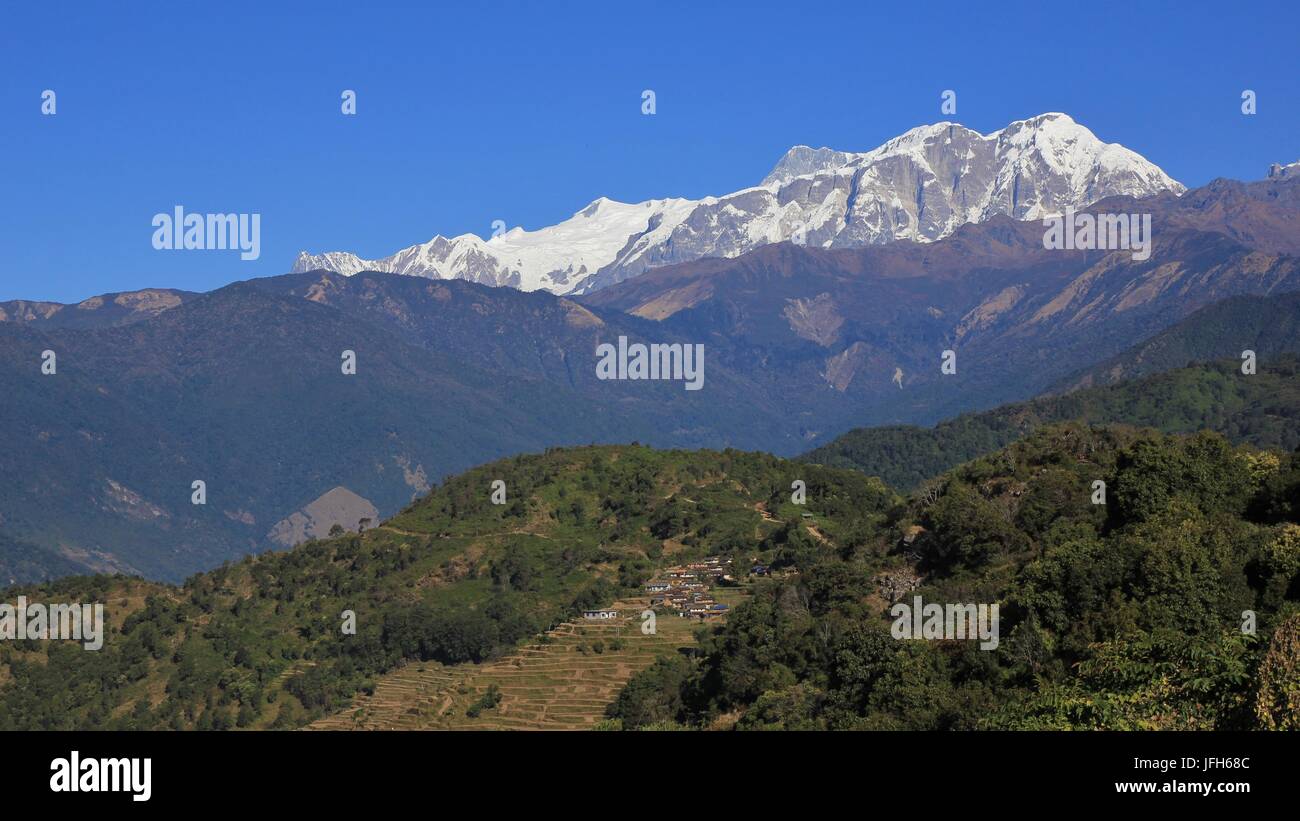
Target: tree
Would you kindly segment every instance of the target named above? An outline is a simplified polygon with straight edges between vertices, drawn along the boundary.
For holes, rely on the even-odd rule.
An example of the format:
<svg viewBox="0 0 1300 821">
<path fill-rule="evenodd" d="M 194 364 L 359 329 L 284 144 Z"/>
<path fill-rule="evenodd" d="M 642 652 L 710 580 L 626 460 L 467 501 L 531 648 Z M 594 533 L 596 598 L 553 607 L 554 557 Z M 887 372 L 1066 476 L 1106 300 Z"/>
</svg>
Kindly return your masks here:
<svg viewBox="0 0 1300 821">
<path fill-rule="evenodd" d="M 1252 472 L 1252 462 L 1234 451 L 1223 437 L 1215 433 L 1203 432 L 1187 439 L 1167 438 L 1139 441 L 1121 457 L 1113 495 L 1113 508 L 1120 524 L 1142 521 L 1163 511 L 1178 497 L 1182 497 L 1206 514 L 1226 513 L 1237 516 L 1244 510 L 1258 483 Z"/>
<path fill-rule="evenodd" d="M 658 659 L 651 667 L 634 677 L 607 710 L 607 717 L 621 719 L 624 729 L 634 729 L 659 722 L 679 720 L 684 711 L 682 688 L 691 670 L 691 664 L 679 655 Z"/>
</svg>

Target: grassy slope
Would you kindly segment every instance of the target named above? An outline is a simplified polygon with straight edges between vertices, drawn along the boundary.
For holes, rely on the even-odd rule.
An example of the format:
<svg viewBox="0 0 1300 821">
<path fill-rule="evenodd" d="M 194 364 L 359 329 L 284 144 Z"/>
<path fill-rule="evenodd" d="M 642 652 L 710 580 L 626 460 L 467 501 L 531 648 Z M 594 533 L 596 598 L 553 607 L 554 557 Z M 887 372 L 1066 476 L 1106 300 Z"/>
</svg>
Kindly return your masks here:
<svg viewBox="0 0 1300 821">
<path fill-rule="evenodd" d="M 657 619 L 655 635 L 642 634 L 638 614 L 648 606 L 648 599 L 627 598 L 611 605 L 625 615 L 613 623 L 567 621 L 504 657 L 482 665 L 449 666 L 419 663 L 406 665 L 381 677 L 373 694 L 360 696 L 348 708 L 312 724 L 311 729 L 591 729 L 603 716 L 606 708 L 634 673 L 650 665 L 656 659 L 695 645 L 694 631 L 699 623 L 667 615 Z M 493 686 L 502 694 L 499 704 L 473 717 L 470 710 Z"/>
</svg>

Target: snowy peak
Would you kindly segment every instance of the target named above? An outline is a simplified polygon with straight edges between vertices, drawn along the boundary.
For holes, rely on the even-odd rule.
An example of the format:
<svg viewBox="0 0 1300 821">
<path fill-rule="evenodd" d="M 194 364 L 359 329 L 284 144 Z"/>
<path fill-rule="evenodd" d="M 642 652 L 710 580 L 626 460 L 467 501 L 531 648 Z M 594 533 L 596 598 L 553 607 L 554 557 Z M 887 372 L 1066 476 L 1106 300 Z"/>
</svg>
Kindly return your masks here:
<svg viewBox="0 0 1300 821">
<path fill-rule="evenodd" d="M 1051 113 L 1015 123 L 987 137 L 997 142 L 997 162 L 1019 176 L 1039 182 L 1058 179 L 1067 187 L 1054 192 L 1047 191 L 1048 197 L 1038 205 L 1041 212 L 1057 212 L 1081 202 L 1089 203 L 1114 194 L 1141 196 L 1168 190 L 1181 194 L 1186 188 L 1136 153 L 1120 145 L 1104 143 L 1089 130 L 1065 114 Z M 1020 217 L 1031 219 L 1043 215 L 1039 213 Z"/>
<path fill-rule="evenodd" d="M 1065 114 L 1054 112 L 1015 122 L 985 136 L 956 123 L 944 122 L 916 127 L 870 151 L 856 154 L 797 146 L 788 151 L 764 181 L 764 186 L 783 186 L 798 177 L 853 173 L 873 165 L 904 158 L 929 171 L 950 166 L 953 160 L 963 160 L 957 171 L 976 171 L 980 165 L 995 165 L 998 178 L 1048 177 L 1068 180 L 1069 192 L 1061 192 L 1072 201 L 1061 206 L 1077 205 L 1077 198 L 1096 200 L 1095 189 L 1107 188 L 1106 196 L 1118 193 L 1143 194 L 1167 189 L 1180 193 L 1186 189 L 1141 156 L 1119 145 L 1103 143 L 1089 130 Z"/>
<path fill-rule="evenodd" d="M 1267 176 L 1271 179 L 1282 179 L 1291 178 L 1300 175 L 1300 160 L 1289 164 L 1285 164 L 1275 163 L 1271 165 Z"/>
<path fill-rule="evenodd" d="M 1180 194 L 1186 189 L 1153 164 L 1123 146 L 1105 143 L 1064 113 L 1049 113 L 1012 123 L 986 136 L 956 123 L 944 122 L 916 127 L 867 152 L 856 153 L 798 145 L 786 152 L 760 185 L 720 197 L 652 200 L 631 205 L 600 197 L 559 224 L 531 231 L 516 227 L 484 239 L 471 233 L 449 239 L 439 236 L 376 261 L 343 252 L 298 255 L 293 271 L 321 268 L 348 275 L 373 270 L 443 279 L 458 278 L 487 284 L 563 294 L 591 292 L 659 266 L 711 256 L 734 257 L 770 243 L 790 241 L 831 248 L 880 244 L 903 239 L 925 242 L 943 238 L 962 225 L 1005 214 L 1026 221 L 1088 205 L 1112 195 L 1146 196 L 1168 191 Z"/>
<path fill-rule="evenodd" d="M 543 289 L 559 294 L 572 292 L 582 280 L 611 265 L 615 265 L 641 247 L 667 239 L 667 233 L 698 203 L 686 199 L 654 200 L 636 204 L 628 204 L 601 197 L 561 223 L 532 232 L 517 226 L 484 239 L 471 233 L 449 239 L 439 236 L 381 259 L 367 260 L 343 251 L 316 255 L 300 252 L 292 271 L 296 272 L 325 269 L 349 276 L 365 270 L 423 276 L 438 279 L 463 279 L 494 286 L 507 286 L 528 291 Z"/>
<path fill-rule="evenodd" d="M 298 255 L 291 270 L 297 272 L 323 269 L 350 276 L 365 270 L 381 271 L 386 269 L 379 267 L 375 267 L 381 263 L 363 260 L 350 252 L 328 252 L 316 255 L 301 251 Z"/>
<path fill-rule="evenodd" d="M 855 155 L 823 147 L 815 149 L 804 145 L 791 147 L 762 182 L 763 187 L 785 184 L 794 178 L 835 170 L 844 167 Z"/>
</svg>

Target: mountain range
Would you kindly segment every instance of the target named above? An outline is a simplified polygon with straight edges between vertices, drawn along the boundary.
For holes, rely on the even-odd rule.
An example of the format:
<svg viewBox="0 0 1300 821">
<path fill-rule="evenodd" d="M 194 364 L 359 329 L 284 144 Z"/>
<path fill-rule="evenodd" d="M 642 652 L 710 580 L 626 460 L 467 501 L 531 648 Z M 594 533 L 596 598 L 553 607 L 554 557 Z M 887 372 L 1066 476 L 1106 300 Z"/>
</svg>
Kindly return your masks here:
<svg viewBox="0 0 1300 821">
<path fill-rule="evenodd" d="M 355 530 L 358 520 L 325 519 L 322 527 L 297 527 L 330 501 L 317 498 L 340 487 L 389 514 L 445 476 L 496 458 L 562 443 L 640 440 L 678 446 L 771 444 L 789 452 L 800 447 L 776 404 L 753 378 L 707 361 L 705 390 L 686 393 L 678 383 L 600 382 L 592 365 L 597 344 L 623 336 L 669 342 L 649 321 L 603 310 L 597 313 L 552 295 L 379 274 L 352 277 L 320 272 L 230 285 L 148 318 L 122 324 L 116 312 L 103 314 L 103 327 L 54 328 L 13 321 L 0 323 L 0 416 L 0 470 L 18 480 L 0 485 L 0 524 L 11 539 L 31 546 L 20 564 L 0 558 L 0 579 L 43 578 L 32 566 L 48 555 L 88 570 L 125 572 L 172 580 L 233 557 L 283 544 L 284 534 L 315 532 L 337 522 Z M 206 482 L 207 504 L 192 505 L 192 482 Z M 41 373 L 42 351 L 56 352 L 57 373 Z M 342 373 L 343 352 L 356 353 L 356 375 Z"/>
<path fill-rule="evenodd" d="M 986 136 L 951 121 L 915 128 L 872 150 L 859 153 L 795 146 L 788 151 L 759 185 L 719 197 L 659 199 L 629 205 L 601 197 L 558 224 L 532 231 L 501 226 L 487 240 L 473 234 L 435 238 L 372 261 L 349 252 L 301 253 L 292 266 L 293 273 L 322 269 L 350 275 L 364 271 L 388 272 L 438 279 L 457 279 L 560 294 L 592 292 L 661 266 L 709 257 L 732 258 L 769 244 L 793 240 L 814 248 L 854 248 L 905 239 L 926 242 L 946 237 L 960 226 L 1002 215 L 1028 221 L 1117 195 L 1145 196 L 1163 192 L 1182 193 L 1185 188 L 1147 160 L 1122 146 L 1103 142 L 1064 113 L 1049 113 L 1013 123 Z"/>
<path fill-rule="evenodd" d="M 494 459 L 563 445 L 638 442 L 665 448 L 740 448 L 796 457 L 861 426 L 931 425 L 960 415 L 1255 350 L 1264 358 L 1287 351 L 1300 289 L 1300 176 L 1279 171 L 1255 183 L 1219 180 L 1188 192 L 1130 151 L 1102 144 L 1064 115 L 1044 115 L 984 137 L 952 124 L 924 127 L 864 154 L 794 148 L 750 196 L 755 216 L 772 200 L 807 218 L 806 243 L 737 228 L 754 243 L 687 251 L 688 239 L 741 213 L 740 200 L 693 203 L 658 256 L 645 249 L 587 271 L 565 294 L 522 281 L 502 288 L 414 271 L 311 270 L 233 284 L 204 295 L 163 287 L 94 297 L 73 305 L 17 300 L 0 306 L 0 469 L 16 480 L 0 485 L 0 583 L 49 578 L 79 571 L 127 572 L 172 581 L 230 559 L 389 516 L 448 476 Z M 1153 218 L 1152 253 L 1142 260 L 1125 251 L 1044 248 L 1042 215 L 1076 205 L 1082 213 L 1147 213 Z M 704 346 L 703 390 L 687 392 L 680 381 L 602 380 L 596 351 L 622 342 Z M 894 218 L 874 224 L 864 207 L 900 185 L 913 191 Z M 947 466 L 925 462 L 888 472 L 903 487 Z M 598 201 L 583 224 L 590 227 L 627 206 Z M 44 351 L 57 353 L 57 374 L 41 373 Z M 206 504 L 193 504 L 193 482 L 205 482 Z M 355 374 L 340 367 L 351 352 Z"/>
<path fill-rule="evenodd" d="M 838 395 L 850 399 L 862 424 L 930 423 L 970 410 L 1034 396 L 1071 373 L 1115 355 L 1210 304 L 1233 296 L 1278 294 L 1300 289 L 1299 225 L 1300 188 L 1295 179 L 1273 178 L 1247 184 L 1220 180 L 1181 195 L 1161 194 L 1143 199 L 1111 197 L 1084 209 L 1084 213 L 1151 213 L 1154 239 L 1150 258 L 1137 261 L 1127 252 L 1044 249 L 1042 224 L 1000 216 L 958 228 L 950 237 L 930 243 L 902 241 L 879 247 L 823 250 L 786 243 L 763 248 L 733 260 L 711 259 L 660 268 L 582 298 L 583 304 L 648 318 L 687 337 L 742 347 L 769 356 L 780 350 L 782 368 L 800 377 L 804 397 Z M 955 374 L 940 373 L 943 351 L 955 352 Z M 828 432 L 809 420 L 810 441 Z"/>
</svg>

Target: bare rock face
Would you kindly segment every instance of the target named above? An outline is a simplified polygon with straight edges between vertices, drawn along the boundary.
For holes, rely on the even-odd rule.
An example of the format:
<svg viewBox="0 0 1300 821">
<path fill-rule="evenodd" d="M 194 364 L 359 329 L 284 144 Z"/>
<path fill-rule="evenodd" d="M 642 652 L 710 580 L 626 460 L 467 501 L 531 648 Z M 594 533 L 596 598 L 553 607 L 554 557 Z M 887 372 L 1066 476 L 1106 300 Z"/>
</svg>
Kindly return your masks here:
<svg viewBox="0 0 1300 821">
<path fill-rule="evenodd" d="M 788 299 L 783 315 L 787 320 L 793 332 L 798 336 L 828 348 L 836 339 L 838 331 L 843 324 L 844 318 L 838 313 L 833 298 L 829 293 L 824 292 L 811 299 Z"/>
<path fill-rule="evenodd" d="M 360 529 L 360 523 L 365 520 L 368 527 L 379 522 L 379 513 L 370 501 L 340 485 L 328 491 L 307 505 L 275 524 L 267 534 L 268 540 L 288 548 L 309 539 L 326 537 L 333 526 L 337 524 L 345 530 L 354 532 Z"/>
<path fill-rule="evenodd" d="M 569 294 L 585 294 L 636 276 L 652 268 L 710 257 L 732 258 L 768 244 L 787 241 L 823 248 L 847 248 L 883 244 L 903 239 L 926 242 L 946 237 L 960 226 L 1002 214 L 1026 221 L 1086 206 L 1111 195 L 1139 197 L 1166 192 L 1180 194 L 1186 189 L 1139 155 L 1117 144 L 1108 144 L 1064 114 L 1052 113 L 1017 122 L 986 136 L 953 122 L 917 127 L 869 152 L 855 153 L 803 146 L 792 147 L 758 186 L 716 198 L 652 200 L 631 205 L 601 198 L 559 224 L 530 232 L 516 227 L 485 240 L 474 234 L 434 239 L 373 261 L 346 252 L 300 253 L 292 271 L 328 270 L 348 276 L 368 270 Z"/>
<path fill-rule="evenodd" d="M 126 325 L 145 320 L 183 304 L 196 294 L 174 289 L 149 288 L 136 291 L 115 293 L 95 296 L 74 304 L 17 300 L 0 303 L 0 322 L 11 322 L 43 329 L 68 328 L 99 328 Z"/>
</svg>

